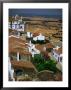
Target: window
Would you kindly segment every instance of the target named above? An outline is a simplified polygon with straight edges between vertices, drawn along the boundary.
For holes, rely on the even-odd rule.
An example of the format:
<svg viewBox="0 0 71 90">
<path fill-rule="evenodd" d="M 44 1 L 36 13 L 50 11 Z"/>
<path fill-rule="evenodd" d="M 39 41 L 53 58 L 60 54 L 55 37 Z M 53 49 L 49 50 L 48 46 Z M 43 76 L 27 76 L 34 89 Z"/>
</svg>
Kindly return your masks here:
<svg viewBox="0 0 71 90">
<path fill-rule="evenodd" d="M 19 27 L 22 28 L 22 26 Z"/>
</svg>

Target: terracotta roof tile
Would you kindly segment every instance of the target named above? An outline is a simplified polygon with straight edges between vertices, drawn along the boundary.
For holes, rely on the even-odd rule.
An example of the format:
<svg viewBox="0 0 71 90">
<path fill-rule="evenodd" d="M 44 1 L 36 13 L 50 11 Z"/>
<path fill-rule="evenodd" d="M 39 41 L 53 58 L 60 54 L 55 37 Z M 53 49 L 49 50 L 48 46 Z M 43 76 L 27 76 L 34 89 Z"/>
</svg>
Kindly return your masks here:
<svg viewBox="0 0 71 90">
<path fill-rule="evenodd" d="M 53 48 L 54 46 L 50 43 L 48 43 L 44 46 L 46 46 L 46 48 Z"/>
<path fill-rule="evenodd" d="M 15 61 L 11 61 L 12 66 L 16 68 L 22 68 L 31 69 L 35 69 L 34 65 L 29 61 L 19 61 L 13 60 Z"/>
<path fill-rule="evenodd" d="M 20 39 L 21 38 L 9 37 L 9 52 L 17 52 L 18 51 L 22 54 L 29 54 L 27 55 L 31 54 L 28 52 L 27 44 L 26 46 L 25 41 Z"/>
<path fill-rule="evenodd" d="M 33 37 L 35 37 L 39 35 L 39 33 L 33 33 Z"/>
</svg>

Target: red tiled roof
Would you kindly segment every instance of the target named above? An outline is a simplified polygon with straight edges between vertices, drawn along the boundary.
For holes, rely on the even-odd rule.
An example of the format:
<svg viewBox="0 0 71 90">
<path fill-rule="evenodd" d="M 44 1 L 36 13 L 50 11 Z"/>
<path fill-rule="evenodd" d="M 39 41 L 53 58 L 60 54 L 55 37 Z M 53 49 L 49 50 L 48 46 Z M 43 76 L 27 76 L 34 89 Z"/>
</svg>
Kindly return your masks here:
<svg viewBox="0 0 71 90">
<path fill-rule="evenodd" d="M 20 38 L 14 37 L 16 36 L 13 36 L 9 37 L 9 42 L 11 43 L 15 42 L 24 43 L 22 44 L 26 43 L 26 41 Z"/>
<path fill-rule="evenodd" d="M 53 48 L 54 46 L 50 43 L 46 43 L 48 44 L 42 45 L 38 44 L 35 46 L 38 50 L 43 51 L 44 51 L 44 47 L 49 48 Z"/>
<path fill-rule="evenodd" d="M 29 61 L 18 61 L 15 60 L 11 61 L 12 66 L 15 68 L 22 68 L 31 69 L 35 69 L 34 65 Z"/>
<path fill-rule="evenodd" d="M 33 33 L 33 37 L 35 37 L 39 35 L 39 33 Z"/>
<path fill-rule="evenodd" d="M 9 52 L 17 52 L 17 51 L 21 53 L 22 54 L 31 54 L 28 52 L 27 45 L 25 43 L 25 41 L 20 39 L 20 38 L 13 37 L 9 37 Z"/>
<path fill-rule="evenodd" d="M 50 43 L 48 43 L 44 46 L 46 46 L 46 48 L 53 48 L 54 46 Z"/>
<path fill-rule="evenodd" d="M 41 51 L 44 51 L 44 45 L 36 44 L 38 45 L 35 45 L 36 48 Z"/>
</svg>

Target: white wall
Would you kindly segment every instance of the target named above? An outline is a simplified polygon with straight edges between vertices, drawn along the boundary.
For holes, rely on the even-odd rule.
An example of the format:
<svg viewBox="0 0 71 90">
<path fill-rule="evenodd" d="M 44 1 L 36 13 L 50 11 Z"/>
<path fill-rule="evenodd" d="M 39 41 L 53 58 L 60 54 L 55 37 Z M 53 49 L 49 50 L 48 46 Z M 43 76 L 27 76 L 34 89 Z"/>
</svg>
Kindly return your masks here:
<svg viewBox="0 0 71 90">
<path fill-rule="evenodd" d="M 18 22 L 14 21 L 13 23 L 12 21 L 12 29 L 15 30 L 13 29 L 18 30 L 19 28 L 20 31 L 24 31 L 24 24 L 20 24 L 20 22 Z M 11 29 L 11 25 L 9 21 L 8 28 Z M 22 26 L 22 28 L 19 27 Z"/>
<path fill-rule="evenodd" d="M 52 53 L 53 57 L 57 60 L 55 61 L 59 61 L 60 62 L 60 58 L 61 56 L 54 51 Z M 54 52 L 54 56 L 53 54 Z M 59 60 L 58 59 L 59 57 Z"/>
<path fill-rule="evenodd" d="M 15 24 L 12 24 L 12 29 L 15 29 Z"/>
</svg>

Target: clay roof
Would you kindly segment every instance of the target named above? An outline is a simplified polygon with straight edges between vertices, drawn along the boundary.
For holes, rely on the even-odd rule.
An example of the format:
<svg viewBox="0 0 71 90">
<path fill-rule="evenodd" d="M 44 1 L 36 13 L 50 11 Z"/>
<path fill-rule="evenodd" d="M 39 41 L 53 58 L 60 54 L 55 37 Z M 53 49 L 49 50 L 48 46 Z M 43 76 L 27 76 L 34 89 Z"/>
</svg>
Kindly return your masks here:
<svg viewBox="0 0 71 90">
<path fill-rule="evenodd" d="M 9 42 L 11 43 L 16 42 L 24 43 L 22 44 L 26 43 L 26 41 L 13 35 L 12 34 L 9 38 Z"/>
<path fill-rule="evenodd" d="M 19 38 L 13 37 L 14 36 L 10 37 L 9 38 L 9 53 L 15 53 L 19 52 L 21 54 L 27 55 L 31 55 L 28 50 L 27 45 L 26 46 L 25 41 Z"/>
<path fill-rule="evenodd" d="M 46 46 L 46 48 L 53 48 L 54 46 L 50 43 L 48 43 L 44 46 Z"/>
<path fill-rule="evenodd" d="M 22 48 L 26 48 L 28 47 L 24 44 L 22 44 L 18 42 L 10 42 L 9 45 L 9 50 L 10 48 L 14 48 L 18 47 L 24 49 Z"/>
<path fill-rule="evenodd" d="M 28 52 L 24 50 L 25 51 L 14 49 L 13 49 L 9 52 L 11 53 L 15 53 L 19 52 L 21 54 L 26 55 L 30 55 L 32 54 Z"/>
<path fill-rule="evenodd" d="M 39 35 L 39 33 L 33 33 L 33 37 L 35 37 Z"/>
<path fill-rule="evenodd" d="M 36 48 L 41 51 L 44 51 L 44 45 L 36 44 L 38 45 L 35 45 Z"/>
<path fill-rule="evenodd" d="M 12 48 L 8 51 L 11 53 L 17 53 L 18 52 L 23 55 L 30 55 L 32 54 L 28 51 L 24 50 L 20 48 Z"/>
<path fill-rule="evenodd" d="M 53 48 L 54 46 L 50 43 L 46 43 L 48 44 L 42 45 L 38 44 L 35 46 L 38 50 L 43 51 L 44 51 L 44 47 L 49 48 Z"/>
<path fill-rule="evenodd" d="M 19 47 L 23 48 L 27 48 L 27 47 L 26 43 L 25 45 L 26 41 L 21 39 L 14 36 L 10 36 L 12 37 L 9 37 L 9 48 Z"/>
<path fill-rule="evenodd" d="M 34 65 L 29 61 L 18 61 L 15 60 L 11 61 L 12 66 L 15 68 L 22 68 L 31 69 L 35 69 Z"/>
</svg>

